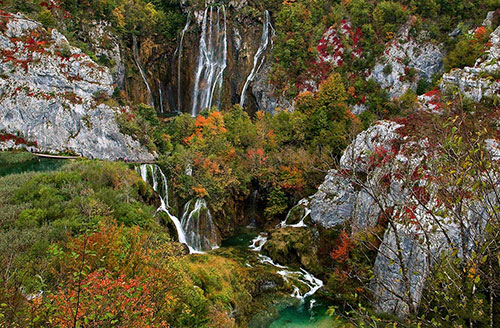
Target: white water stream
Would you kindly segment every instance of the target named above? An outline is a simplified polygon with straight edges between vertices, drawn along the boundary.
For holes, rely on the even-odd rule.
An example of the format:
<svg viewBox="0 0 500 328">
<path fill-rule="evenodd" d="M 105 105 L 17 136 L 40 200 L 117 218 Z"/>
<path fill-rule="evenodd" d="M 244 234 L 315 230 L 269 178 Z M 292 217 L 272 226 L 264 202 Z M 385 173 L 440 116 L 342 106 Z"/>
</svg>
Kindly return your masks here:
<svg viewBox="0 0 500 328">
<path fill-rule="evenodd" d="M 154 103 L 151 89 L 147 80 L 143 69 L 139 61 L 139 57 L 137 43 L 137 39 L 135 35 L 133 35 L 133 56 L 136 64 L 139 70 L 141 76 L 147 89 L 148 93 L 149 101 L 149 105 L 154 108 Z"/>
<path fill-rule="evenodd" d="M 191 23 L 191 14 L 189 11 L 187 18 L 186 24 L 181 33 L 181 35 L 178 54 L 178 61 L 177 82 L 178 86 L 177 95 L 177 111 L 180 112 L 182 111 L 181 86 L 181 72 L 183 53 L 183 45 L 185 34 L 189 28 Z"/>
<path fill-rule="evenodd" d="M 254 79 L 256 74 L 260 69 L 265 60 L 265 56 L 263 56 L 268 47 L 271 42 L 272 45 L 272 35 L 270 35 L 269 30 L 273 31 L 269 12 L 266 10 L 264 14 L 265 18 L 264 20 L 260 46 L 259 47 L 254 57 L 253 63 L 253 67 L 250 73 L 247 78 L 242 91 L 240 101 L 240 106 L 243 107 L 245 102 L 245 95 L 250 84 Z"/>
<path fill-rule="evenodd" d="M 294 290 L 290 296 L 294 297 L 298 299 L 302 302 L 308 297 L 313 295 L 323 286 L 323 282 L 319 279 L 315 277 L 304 269 L 301 268 L 300 271 L 292 271 L 288 270 L 288 267 L 276 263 L 269 257 L 258 253 L 259 262 L 266 264 L 270 264 L 278 269 L 277 273 L 282 276 L 285 281 L 289 281 L 289 279 L 297 281 L 305 285 L 309 288 L 309 291 L 303 294 L 302 295 L 298 286 L 294 286 Z"/>
<path fill-rule="evenodd" d="M 283 220 L 280 224 L 281 227 L 292 227 L 294 228 L 307 227 L 307 226 L 304 221 L 310 215 L 311 211 L 309 207 L 309 199 L 305 198 L 306 199 L 303 199 L 289 211 L 284 221 Z M 293 211 L 299 207 L 303 207 L 304 209 L 304 213 L 301 219 L 298 223 L 290 225 L 287 222 Z"/>
<path fill-rule="evenodd" d="M 219 6 L 214 11 L 214 6 L 205 9 L 202 25 L 202 31 L 199 48 L 199 54 L 197 62 L 197 67 L 195 71 L 195 82 L 192 99 L 193 103 L 191 112 L 192 116 L 195 116 L 201 111 L 214 105 L 214 97 L 217 97 L 217 106 L 219 106 L 221 97 L 224 73 L 227 66 L 227 51 L 228 45 L 227 38 L 226 15 L 225 5 Z"/>
</svg>

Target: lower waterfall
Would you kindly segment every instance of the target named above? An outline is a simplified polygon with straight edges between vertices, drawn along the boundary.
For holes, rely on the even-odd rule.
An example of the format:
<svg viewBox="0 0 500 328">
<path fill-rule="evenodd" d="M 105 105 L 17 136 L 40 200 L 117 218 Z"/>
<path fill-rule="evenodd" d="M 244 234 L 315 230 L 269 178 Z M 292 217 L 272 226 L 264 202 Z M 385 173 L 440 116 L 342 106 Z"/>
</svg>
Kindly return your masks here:
<svg viewBox="0 0 500 328">
<path fill-rule="evenodd" d="M 184 213 L 182 217 L 182 223 L 177 217 L 170 213 L 169 209 L 168 184 L 166 176 L 158 165 L 150 164 L 142 164 L 139 170 L 141 177 L 146 183 L 150 183 L 160 199 L 161 204 L 158 210 L 166 213 L 175 226 L 177 231 L 179 242 L 188 245 L 190 253 L 200 253 L 206 250 L 214 249 L 218 247 L 217 242 L 217 237 L 215 233 L 215 228 L 210 211 L 209 211 L 205 200 L 201 199 L 197 199 L 194 203 L 194 208 L 191 209 L 192 201 L 189 201 L 184 208 Z M 202 222 L 199 220 L 202 215 L 206 215 L 207 219 Z"/>
<path fill-rule="evenodd" d="M 199 198 L 194 201 L 190 201 L 185 205 L 181 223 L 183 228 L 187 233 L 186 237 L 188 244 L 197 251 L 209 250 L 218 248 L 217 240 L 218 238 L 215 232 L 215 226 L 213 222 L 212 216 L 205 200 Z"/>
</svg>

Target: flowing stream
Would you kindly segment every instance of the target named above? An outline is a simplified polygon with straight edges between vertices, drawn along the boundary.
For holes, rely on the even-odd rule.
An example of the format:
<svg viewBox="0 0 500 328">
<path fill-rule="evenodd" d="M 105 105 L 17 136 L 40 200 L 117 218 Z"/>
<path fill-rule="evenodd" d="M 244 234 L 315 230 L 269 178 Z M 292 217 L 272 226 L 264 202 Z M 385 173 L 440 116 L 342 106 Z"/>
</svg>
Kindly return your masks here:
<svg viewBox="0 0 500 328">
<path fill-rule="evenodd" d="M 265 56 L 263 56 L 270 43 L 272 44 L 272 35 L 270 35 L 269 30 L 273 31 L 269 12 L 266 10 L 264 14 L 265 17 L 263 25 L 263 28 L 260 45 L 254 57 L 253 63 L 253 67 L 250 73 L 247 78 L 242 91 L 240 101 L 240 106 L 243 107 L 245 102 L 245 95 L 250 83 L 254 80 L 256 74 L 260 69 L 265 60 Z"/>
<path fill-rule="evenodd" d="M 225 5 L 219 6 L 214 11 L 214 6 L 210 6 L 205 9 L 202 25 L 202 31 L 199 48 L 199 54 L 197 62 L 197 67 L 195 71 L 195 83 L 193 93 L 193 103 L 191 112 L 192 116 L 196 116 L 202 109 L 211 108 L 214 104 L 214 97 L 217 97 L 217 106 L 219 106 L 221 97 L 224 73 L 227 66 L 227 48 L 228 48 Z"/>
<path fill-rule="evenodd" d="M 150 106 L 154 108 L 154 103 L 151 89 L 148 82 L 147 81 L 146 76 L 139 61 L 139 57 L 137 43 L 137 39 L 135 35 L 133 35 L 133 54 L 135 62 L 139 70 L 141 76 L 144 82 L 148 92 L 149 102 Z"/>
<path fill-rule="evenodd" d="M 291 296 L 296 298 L 303 302 L 304 302 L 306 298 L 313 295 L 323 286 L 323 282 L 319 279 L 315 277 L 304 269 L 301 268 L 299 271 L 290 271 L 288 267 L 276 263 L 269 257 L 259 253 L 258 258 L 261 263 L 271 265 L 278 269 L 277 273 L 282 276 L 285 281 L 289 281 L 289 279 L 300 283 L 304 285 L 310 290 L 303 294 L 302 294 L 299 287 L 295 285 Z M 250 249 L 254 251 L 260 252 L 263 246 L 266 242 L 268 238 L 261 234 L 254 239 L 250 245 Z"/>
<path fill-rule="evenodd" d="M 309 206 L 310 200 L 306 198 L 304 199 L 303 199 L 289 211 L 285 219 L 280 224 L 281 227 L 291 227 L 296 228 L 305 227 L 307 226 L 304 221 L 310 215 L 311 211 L 310 207 Z M 294 210 L 302 208 L 304 211 L 303 215 L 298 223 L 294 224 L 286 224 L 289 219 Z"/>
</svg>

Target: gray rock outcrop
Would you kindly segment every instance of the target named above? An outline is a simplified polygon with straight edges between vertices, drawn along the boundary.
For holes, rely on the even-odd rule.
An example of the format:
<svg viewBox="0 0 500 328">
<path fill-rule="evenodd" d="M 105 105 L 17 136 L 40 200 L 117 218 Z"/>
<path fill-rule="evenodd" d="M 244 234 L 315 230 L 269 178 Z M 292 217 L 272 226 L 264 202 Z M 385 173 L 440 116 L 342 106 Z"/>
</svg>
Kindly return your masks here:
<svg viewBox="0 0 500 328">
<path fill-rule="evenodd" d="M 396 98 L 401 96 L 409 89 L 416 90 L 418 80 L 423 79 L 430 80 L 433 75 L 443 70 L 443 46 L 432 43 L 424 31 L 417 37 L 410 36 L 410 25 L 403 26 L 395 37 L 386 47 L 384 54 L 374 67 L 370 76 L 384 88 L 388 90 L 390 98 Z M 416 73 L 414 77 L 409 76 L 410 70 L 414 70 Z"/>
<path fill-rule="evenodd" d="M 50 33 L 38 23 L 17 14 L 6 18 L 8 21 L 4 30 L 0 31 L 0 129 L 1 133 L 16 134 L 21 136 L 32 144 L 33 150 L 53 153 L 58 152 L 71 152 L 90 158 L 114 160 L 125 158 L 135 161 L 149 161 L 154 159 L 153 155 L 131 137 L 120 132 L 115 116 L 121 111 L 125 112 L 129 109 L 112 107 L 105 101 L 113 94 L 113 79 L 107 68 L 99 66 L 79 49 L 71 46 L 65 37 L 54 29 Z"/>
<path fill-rule="evenodd" d="M 456 69 L 448 73 L 443 75 L 441 86 L 442 90 L 457 88 L 463 93 L 475 101 L 480 101 L 484 96 L 493 97 L 500 97 L 500 80 L 497 78 L 500 73 L 500 25 L 490 36 L 491 45 L 488 51 L 478 59 L 473 67 L 466 67 L 462 69 Z"/>
<path fill-rule="evenodd" d="M 447 213 L 447 208 L 437 199 L 438 187 L 431 177 L 438 168 L 432 166 L 440 161 L 429 160 L 438 155 L 426 139 L 418 139 L 404 134 L 404 124 L 388 121 L 382 121 L 358 135 L 345 151 L 341 159 L 339 171 L 331 170 L 316 194 L 311 197 L 310 206 L 312 221 L 325 227 L 330 228 L 344 224 L 350 225 L 353 231 L 375 226 L 381 218 L 389 222 L 378 251 L 373 270 L 374 276 L 371 285 L 374 294 L 376 310 L 387 312 L 403 317 L 416 312 L 420 303 L 426 280 L 435 264 L 440 262 L 442 254 L 456 250 L 461 258 L 469 258 L 475 247 L 475 243 L 484 230 L 489 215 L 487 208 L 498 202 L 492 192 L 487 200 L 479 199 L 469 201 L 465 206 L 467 214 L 459 219 L 439 213 Z M 493 159 L 499 158 L 498 142 L 489 138 L 485 144 Z"/>
</svg>

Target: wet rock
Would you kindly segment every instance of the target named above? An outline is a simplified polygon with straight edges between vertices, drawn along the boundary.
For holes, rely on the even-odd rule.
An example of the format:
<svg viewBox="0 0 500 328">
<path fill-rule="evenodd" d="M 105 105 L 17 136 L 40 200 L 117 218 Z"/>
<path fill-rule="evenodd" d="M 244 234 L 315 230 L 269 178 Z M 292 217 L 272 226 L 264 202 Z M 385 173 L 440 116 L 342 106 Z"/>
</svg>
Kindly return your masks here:
<svg viewBox="0 0 500 328">
<path fill-rule="evenodd" d="M 290 111 L 294 111 L 294 104 L 293 100 L 289 100 L 282 97 L 276 98 L 274 95 L 274 89 L 269 81 L 269 76 L 271 69 L 271 64 L 268 59 L 266 62 L 256 75 L 254 80 L 250 88 L 253 96 L 257 105 L 257 109 L 274 114 L 277 108 L 286 109 Z"/>
</svg>

